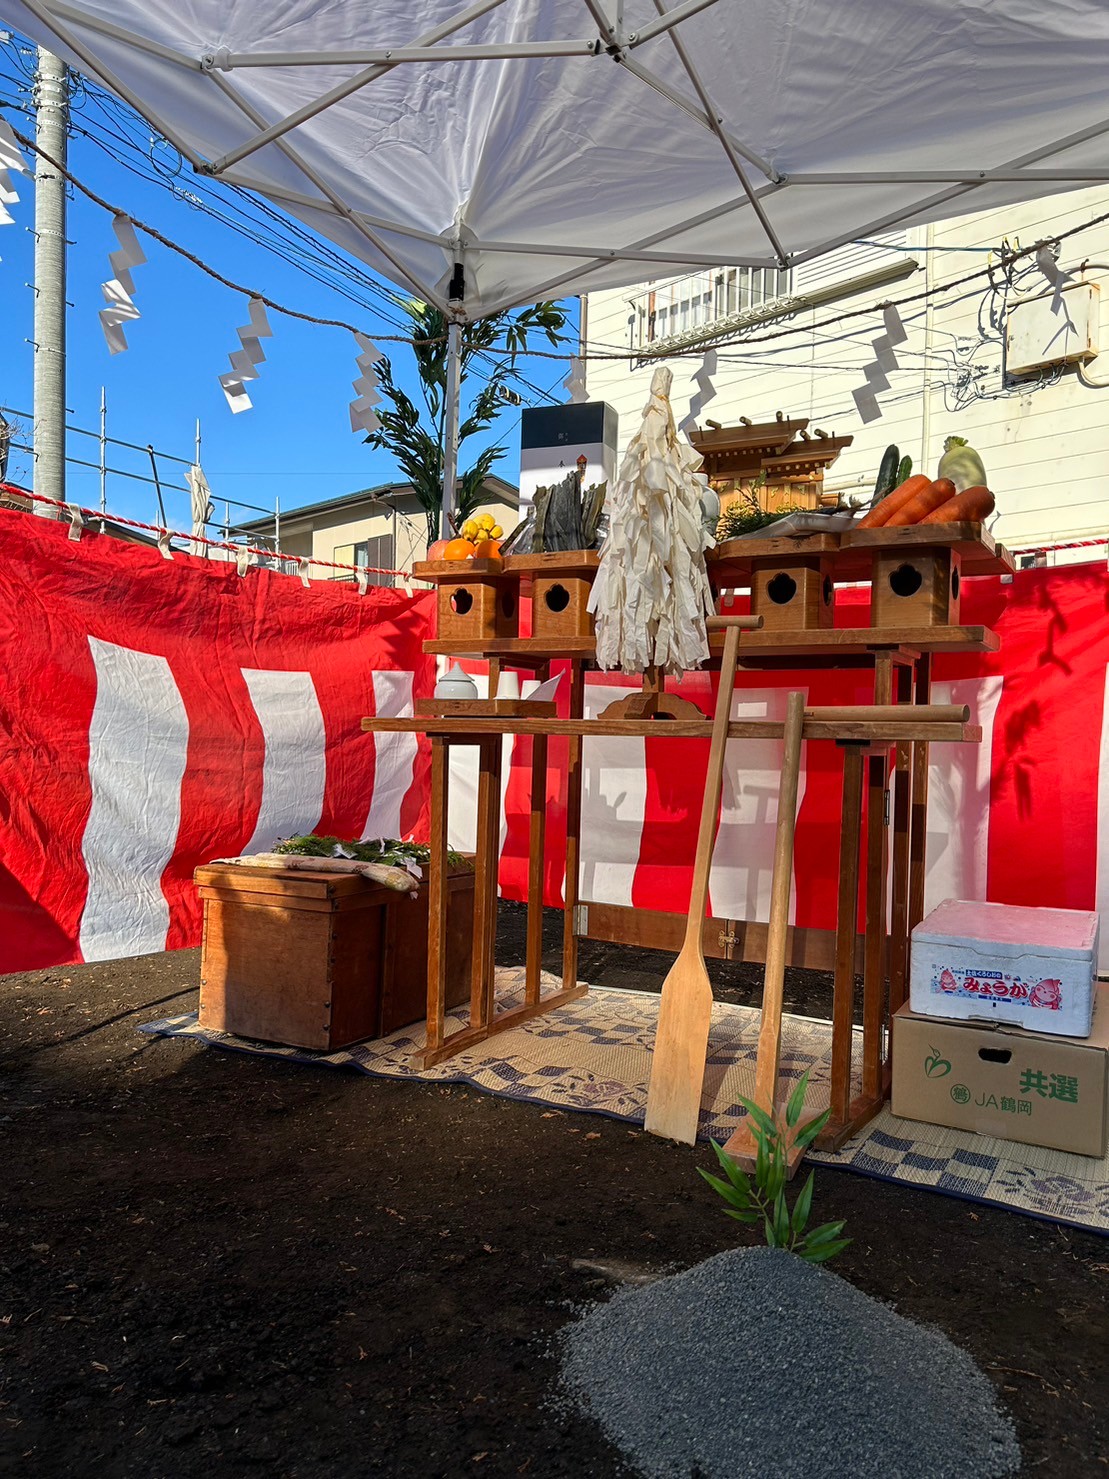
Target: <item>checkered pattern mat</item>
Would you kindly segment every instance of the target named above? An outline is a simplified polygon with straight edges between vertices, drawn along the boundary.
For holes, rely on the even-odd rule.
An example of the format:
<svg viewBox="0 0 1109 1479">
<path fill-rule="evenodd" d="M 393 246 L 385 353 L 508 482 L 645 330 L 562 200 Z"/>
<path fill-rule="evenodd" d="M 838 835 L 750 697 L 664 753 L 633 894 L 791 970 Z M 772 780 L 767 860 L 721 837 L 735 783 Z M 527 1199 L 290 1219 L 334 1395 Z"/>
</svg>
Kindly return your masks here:
<svg viewBox="0 0 1109 1479">
<path fill-rule="evenodd" d="M 352 1069 L 374 1076 L 463 1083 L 500 1096 L 643 1123 L 659 997 L 655 994 L 595 987 L 585 996 L 516 1027 L 425 1071 L 418 1062 L 424 1039 L 422 1023 L 338 1052 L 323 1053 L 245 1040 L 199 1027 L 195 1014 L 167 1018 L 147 1024 L 139 1030 L 317 1066 Z M 1109 1162 L 895 1118 L 886 1109 L 839 1152 L 811 1155 L 818 1162 L 994 1205 L 1109 1235 Z M 700 1138 L 726 1140 L 745 1115 L 737 1099 L 753 1093 L 759 1016 L 758 1010 L 719 1003 L 714 1007 L 699 1130 Z M 787 1016 L 784 1025 L 781 1064 L 783 1082 L 792 1084 L 811 1068 L 809 1105 L 819 1110 L 829 1103 L 831 1032 L 829 1023 Z M 523 1000 L 523 970 L 498 970 L 498 1008 L 503 1010 Z M 448 1021 L 448 1031 L 464 1024 L 457 1012 Z M 559 984 L 552 977 L 544 982 L 553 991 Z"/>
</svg>

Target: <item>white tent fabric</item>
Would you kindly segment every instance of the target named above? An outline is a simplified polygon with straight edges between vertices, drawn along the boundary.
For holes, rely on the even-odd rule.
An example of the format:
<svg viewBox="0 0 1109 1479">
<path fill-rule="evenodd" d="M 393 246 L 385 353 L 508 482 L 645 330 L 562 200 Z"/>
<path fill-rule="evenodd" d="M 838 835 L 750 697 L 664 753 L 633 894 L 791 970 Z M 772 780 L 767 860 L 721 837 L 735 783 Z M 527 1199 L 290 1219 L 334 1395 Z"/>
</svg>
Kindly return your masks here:
<svg viewBox="0 0 1109 1479">
<path fill-rule="evenodd" d="M 263 193 L 409 291 L 445 307 L 456 261 L 464 265 L 463 311 L 471 318 L 545 297 L 667 276 L 697 266 L 794 263 L 872 233 L 1109 179 L 1109 6 L 1094 0 L 677 0 L 523 0 L 140 0 L 0 0 L 0 19 L 50 48 L 134 105 L 200 169 Z"/>
</svg>

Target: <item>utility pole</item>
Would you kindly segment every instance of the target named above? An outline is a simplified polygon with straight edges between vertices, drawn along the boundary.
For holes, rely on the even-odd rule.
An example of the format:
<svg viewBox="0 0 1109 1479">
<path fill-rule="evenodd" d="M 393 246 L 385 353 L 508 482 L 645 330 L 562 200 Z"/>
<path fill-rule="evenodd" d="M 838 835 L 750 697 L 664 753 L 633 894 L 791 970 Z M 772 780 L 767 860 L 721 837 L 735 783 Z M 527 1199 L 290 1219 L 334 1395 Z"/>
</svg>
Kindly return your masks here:
<svg viewBox="0 0 1109 1479">
<path fill-rule="evenodd" d="M 41 154 L 36 156 L 35 182 L 34 319 L 34 493 L 65 502 L 66 386 L 66 180 Z M 69 118 L 69 85 L 64 62 L 42 48 L 38 49 L 35 94 L 36 112 L 36 144 L 59 165 L 66 166 Z M 60 511 L 35 503 L 34 512 L 55 519 Z"/>
</svg>

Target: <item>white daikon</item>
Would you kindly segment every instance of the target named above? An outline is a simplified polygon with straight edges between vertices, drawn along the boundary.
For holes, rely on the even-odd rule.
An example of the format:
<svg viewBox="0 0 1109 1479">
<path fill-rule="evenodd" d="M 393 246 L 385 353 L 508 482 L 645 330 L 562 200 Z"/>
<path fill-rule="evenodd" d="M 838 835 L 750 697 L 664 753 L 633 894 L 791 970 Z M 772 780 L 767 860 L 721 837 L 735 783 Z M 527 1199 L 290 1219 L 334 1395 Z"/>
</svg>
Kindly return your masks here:
<svg viewBox="0 0 1109 1479">
<path fill-rule="evenodd" d="M 978 486 L 988 486 L 984 465 L 979 455 L 967 442 L 965 438 L 951 436 L 946 439 L 944 453 L 940 460 L 936 478 L 949 478 L 959 493 Z"/>
</svg>

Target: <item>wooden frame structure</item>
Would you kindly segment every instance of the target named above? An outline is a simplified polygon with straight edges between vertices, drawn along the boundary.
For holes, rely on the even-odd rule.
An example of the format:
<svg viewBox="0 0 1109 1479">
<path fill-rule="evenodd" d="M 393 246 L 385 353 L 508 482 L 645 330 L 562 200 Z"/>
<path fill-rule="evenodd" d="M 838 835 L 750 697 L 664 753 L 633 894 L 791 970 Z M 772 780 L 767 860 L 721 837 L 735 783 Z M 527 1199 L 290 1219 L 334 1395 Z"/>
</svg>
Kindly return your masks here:
<svg viewBox="0 0 1109 1479">
<path fill-rule="evenodd" d="M 577 980 L 577 941 L 584 936 L 677 951 L 687 918 L 580 900 L 582 745 L 586 737 L 708 738 L 712 724 L 684 699 L 676 709 L 656 673 L 645 675 L 643 696 L 617 702 L 596 719 L 584 719 L 584 678 L 594 645 L 587 637 L 553 644 L 526 638 L 469 643 L 448 639 L 425 643 L 428 652 L 488 659 L 492 692 L 503 662 L 548 677 L 553 660 L 569 663 L 569 718 L 495 712 L 492 702 L 453 716 L 425 712 L 413 719 L 364 719 L 366 732 L 409 732 L 427 735 L 432 751 L 432 874 L 426 1064 L 435 1063 L 531 1016 L 556 1008 L 586 992 Z M 982 735 L 964 713 L 931 705 L 931 661 L 935 651 L 996 651 L 997 638 L 988 628 L 920 623 L 911 626 L 744 631 L 740 647 L 741 666 L 774 668 L 863 667 L 873 671 L 873 703 L 865 709 L 806 709 L 802 739 L 835 743 L 844 755 L 836 928 L 830 931 L 789 928 L 784 945 L 785 961 L 833 972 L 831 1117 L 818 1142 L 823 1148 L 837 1148 L 878 1112 L 889 1090 L 889 1019 L 907 997 L 908 935 L 923 915 L 929 744 L 940 741 L 976 742 Z M 436 880 L 445 876 L 449 751 L 453 745 L 479 748 L 477 868 L 470 1019 L 466 1028 L 445 1037 L 440 938 L 446 898 Z M 506 734 L 533 738 L 525 1003 L 497 1014 L 493 997 L 493 950 L 496 915 L 501 743 Z M 540 989 L 548 741 L 555 735 L 569 740 L 562 986 L 545 998 Z M 751 559 L 805 554 L 805 541 L 816 538 L 838 581 L 867 579 L 876 550 L 895 537 L 893 531 L 868 530 L 842 536 L 804 536 L 790 541 L 744 540 L 720 548 L 709 567 L 719 591 L 749 580 Z M 1012 561 L 978 526 L 898 530 L 908 549 L 958 549 L 965 573 L 1011 571 Z M 707 957 L 766 960 L 766 925 L 705 918 L 701 936 Z M 731 722 L 728 738 L 782 738 L 784 724 L 766 719 Z M 855 981 L 862 974 L 862 1033 L 855 1030 Z M 856 1036 L 861 1037 L 858 1092 L 853 1081 Z M 858 931 L 860 901 L 866 924 Z"/>
</svg>

